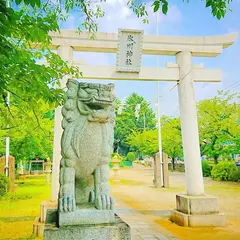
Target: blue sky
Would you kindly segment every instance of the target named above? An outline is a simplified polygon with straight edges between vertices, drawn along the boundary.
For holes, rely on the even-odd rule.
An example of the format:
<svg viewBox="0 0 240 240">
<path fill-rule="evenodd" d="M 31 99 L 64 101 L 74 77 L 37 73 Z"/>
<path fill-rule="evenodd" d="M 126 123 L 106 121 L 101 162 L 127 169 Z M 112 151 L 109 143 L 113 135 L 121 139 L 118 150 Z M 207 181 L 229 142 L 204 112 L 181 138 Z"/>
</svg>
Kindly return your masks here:
<svg viewBox="0 0 240 240">
<path fill-rule="evenodd" d="M 220 35 L 240 31 L 240 0 L 233 0 L 231 7 L 234 12 L 228 12 L 223 20 L 218 20 L 211 15 L 211 8 L 205 8 L 205 1 L 197 0 L 191 0 L 190 4 L 179 0 L 169 0 L 169 11 L 166 17 L 160 13 L 159 22 L 159 35 L 173 35 L 196 36 L 203 36 Z M 240 35 L 235 44 L 224 50 L 222 54 L 215 58 L 193 58 L 193 63 L 204 63 L 204 68 L 220 68 L 223 72 L 223 81 L 220 83 L 195 83 L 195 93 L 197 101 L 215 96 L 220 89 L 228 89 L 231 85 L 235 83 L 230 89 L 232 92 L 236 91 L 240 91 Z M 119 28 L 143 29 L 145 34 L 156 34 L 156 17 L 149 7 L 149 16 L 150 24 L 143 24 L 126 5 L 127 0 L 108 0 L 101 6 L 105 12 L 105 17 L 99 21 L 99 31 L 106 32 L 117 32 Z M 115 85 L 115 92 L 118 98 L 122 100 L 134 91 L 145 97 L 146 100 L 153 102 L 152 107 L 154 107 L 156 99 L 156 82 L 126 81 L 114 81 Z M 174 83 L 160 82 L 160 94 L 164 96 L 161 99 L 161 113 L 169 115 L 179 115 L 178 106 L 177 87 L 168 93 Z M 85 53 L 74 52 L 74 59 L 79 60 L 83 60 L 88 64 L 111 65 L 115 65 L 116 61 L 115 54 Z M 76 15 L 72 15 L 67 22 L 61 26 L 65 29 L 76 29 L 79 19 Z M 156 66 L 156 57 L 144 55 L 142 59 L 142 66 Z M 164 66 L 166 62 L 175 62 L 175 57 L 159 56 L 160 67 Z M 106 83 L 110 81 L 102 81 Z"/>
</svg>

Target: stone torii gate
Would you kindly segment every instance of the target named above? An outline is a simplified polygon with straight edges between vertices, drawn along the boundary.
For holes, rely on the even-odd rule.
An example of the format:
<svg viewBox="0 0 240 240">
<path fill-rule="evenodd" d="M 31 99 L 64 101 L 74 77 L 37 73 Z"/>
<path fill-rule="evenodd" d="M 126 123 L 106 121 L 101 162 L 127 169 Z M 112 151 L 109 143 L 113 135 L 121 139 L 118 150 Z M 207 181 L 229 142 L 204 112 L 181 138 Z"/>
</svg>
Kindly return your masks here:
<svg viewBox="0 0 240 240">
<path fill-rule="evenodd" d="M 80 34 L 73 30 L 63 30 L 59 33 L 50 33 L 52 40 L 52 47 L 66 61 L 79 67 L 83 75 L 83 79 L 116 80 L 162 81 L 173 81 L 178 83 L 179 102 L 185 167 L 187 195 L 177 195 L 177 209 L 172 212 L 171 219 L 178 224 L 186 226 L 221 226 L 225 224 L 225 219 L 223 214 L 219 214 L 217 198 L 213 197 L 205 196 L 201 163 L 197 117 L 196 105 L 194 93 L 194 82 L 219 82 L 223 79 L 221 70 L 215 69 L 204 69 L 203 64 L 195 65 L 192 64 L 192 57 L 215 57 L 222 53 L 222 50 L 232 45 L 235 41 L 237 37 L 236 33 L 218 36 L 201 37 L 169 36 L 164 36 L 146 35 L 142 36 L 142 41 L 140 50 L 142 54 L 151 55 L 167 55 L 176 56 L 176 63 L 166 63 L 165 68 L 139 67 L 139 72 L 118 72 L 116 66 L 103 66 L 85 65 L 78 61 L 73 61 L 73 51 L 112 53 L 117 53 L 119 44 L 117 33 L 107 33 L 97 32 L 95 40 L 90 40 L 87 31 Z M 55 113 L 54 145 L 53 164 L 53 175 L 51 200 L 57 200 L 59 185 L 58 181 L 59 171 L 59 163 L 61 158 L 60 147 L 60 141 L 62 133 L 61 122 L 61 110 L 59 106 Z M 67 79 L 62 79 L 62 87 L 65 87 Z"/>
</svg>

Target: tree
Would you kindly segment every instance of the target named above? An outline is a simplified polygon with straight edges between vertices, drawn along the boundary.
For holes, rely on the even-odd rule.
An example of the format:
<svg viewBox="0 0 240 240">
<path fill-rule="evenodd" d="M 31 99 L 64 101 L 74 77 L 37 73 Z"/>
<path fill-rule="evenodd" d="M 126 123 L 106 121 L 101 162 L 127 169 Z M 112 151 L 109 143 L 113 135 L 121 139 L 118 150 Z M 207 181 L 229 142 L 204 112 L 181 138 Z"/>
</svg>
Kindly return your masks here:
<svg viewBox="0 0 240 240">
<path fill-rule="evenodd" d="M 181 135 L 180 118 L 171 118 L 164 115 L 161 120 L 162 124 L 162 144 L 163 152 L 167 154 L 172 160 L 173 168 L 175 171 L 175 161 L 176 157 L 182 156 L 182 142 Z M 153 130 L 149 130 L 141 132 L 134 131 L 133 133 L 128 136 L 127 140 L 130 145 L 132 149 L 139 151 L 151 156 L 159 151 L 158 144 L 158 135 L 157 128 Z"/>
<path fill-rule="evenodd" d="M 182 147 L 182 141 L 181 132 L 180 119 L 178 118 L 166 117 L 168 116 L 163 116 L 161 120 L 162 126 L 162 144 L 163 152 L 167 154 L 170 159 L 171 157 L 172 161 L 173 170 L 175 170 L 175 160 L 177 157 L 181 157 L 183 156 Z"/>
<path fill-rule="evenodd" d="M 22 160 L 30 160 L 36 158 L 46 159 L 48 157 L 52 158 L 53 142 L 53 127 L 54 123 L 53 118 L 53 111 L 49 111 L 49 105 L 42 100 L 38 100 L 38 107 L 32 112 L 31 110 L 27 111 L 24 111 L 25 108 L 21 102 L 21 108 L 19 108 L 19 105 L 15 105 L 15 98 L 12 98 L 12 103 L 10 112 L 6 107 L 1 109 L 0 120 L 0 134 L 1 138 L 0 145 L 0 154 L 3 155 L 5 154 L 5 140 L 6 136 L 10 136 L 10 153 L 15 157 L 17 161 Z M 9 124 L 6 127 L 6 121 Z"/>
<path fill-rule="evenodd" d="M 59 30 L 58 22 L 59 18 L 57 10 L 51 8 L 51 4 L 36 2 L 38 6 L 34 7 L 23 4 L 19 7 L 7 7 L 5 1 L 1 1 L 0 4 L 0 88 L 0 107 L 3 107 L 2 103 L 7 104 L 7 94 L 11 93 L 11 98 L 15 97 L 15 105 L 25 111 L 34 113 L 38 105 L 38 101 L 42 99 L 44 102 L 49 103 L 53 107 L 62 103 L 63 99 L 63 90 L 58 88 L 60 81 L 64 76 L 79 77 L 80 73 L 77 67 L 71 67 L 57 55 L 48 48 L 52 39 L 48 35 L 48 31 L 55 31 Z M 36 62 L 42 59 L 46 59 L 49 65 L 41 65 Z M 22 1 L 15 1 L 18 4 Z M 38 48 L 33 50 L 33 47 Z M 28 3 L 32 3 L 30 0 Z"/>
<path fill-rule="evenodd" d="M 138 151 L 150 156 L 152 156 L 158 152 L 158 138 L 157 131 L 156 129 L 154 130 L 148 130 L 141 132 L 134 131 L 128 136 L 127 141 L 129 145 L 130 145 L 132 150 Z"/>
<path fill-rule="evenodd" d="M 126 100 L 124 104 L 121 115 L 117 114 L 115 132 L 115 141 L 120 140 L 120 147 L 124 150 L 125 148 L 125 154 L 129 149 L 129 145 L 127 141 L 127 137 L 133 132 L 131 131 L 143 131 L 145 126 L 145 130 L 150 129 L 154 129 L 156 124 L 155 115 L 153 111 L 149 106 L 149 103 L 141 96 L 135 93 L 132 93 Z M 137 104 L 140 104 L 139 118 L 137 121 L 135 114 L 135 109 Z M 119 101 L 116 107 L 116 111 L 120 107 L 120 103 Z"/>
<path fill-rule="evenodd" d="M 239 93 L 238 95 L 227 92 L 219 91 L 219 95 L 211 99 L 207 99 L 199 102 L 198 105 L 198 117 L 199 125 L 200 139 L 201 153 L 206 154 L 210 157 L 214 158 L 215 163 L 217 163 L 219 156 L 228 157 L 238 151 L 240 146 L 240 106 L 235 100 L 237 97 L 239 100 Z"/>
</svg>

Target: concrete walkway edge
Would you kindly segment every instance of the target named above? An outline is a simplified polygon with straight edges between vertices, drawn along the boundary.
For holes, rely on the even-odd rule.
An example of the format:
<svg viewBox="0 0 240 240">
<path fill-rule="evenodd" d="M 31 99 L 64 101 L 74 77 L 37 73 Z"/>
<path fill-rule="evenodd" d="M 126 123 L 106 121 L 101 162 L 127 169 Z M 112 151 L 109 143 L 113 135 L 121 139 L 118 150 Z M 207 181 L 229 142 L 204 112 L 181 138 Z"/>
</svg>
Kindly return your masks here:
<svg viewBox="0 0 240 240">
<path fill-rule="evenodd" d="M 154 222 L 146 218 L 144 215 L 137 211 L 133 209 L 129 206 L 118 199 L 115 198 L 115 211 L 122 219 L 124 221 L 131 227 L 131 230 L 132 240 L 176 240 L 180 239 L 173 235 L 165 229 L 160 226 Z"/>
</svg>

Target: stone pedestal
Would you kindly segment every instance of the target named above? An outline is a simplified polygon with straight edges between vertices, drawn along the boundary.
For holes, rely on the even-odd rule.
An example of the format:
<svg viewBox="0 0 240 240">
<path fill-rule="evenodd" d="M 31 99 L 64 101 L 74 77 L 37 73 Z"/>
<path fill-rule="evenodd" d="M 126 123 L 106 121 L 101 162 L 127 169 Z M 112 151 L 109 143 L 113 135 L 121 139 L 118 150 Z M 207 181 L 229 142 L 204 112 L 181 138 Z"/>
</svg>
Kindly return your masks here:
<svg viewBox="0 0 240 240">
<path fill-rule="evenodd" d="M 155 157 L 154 158 L 154 177 L 153 181 L 154 187 L 159 188 L 157 187 L 162 187 L 161 182 L 161 168 L 160 157 L 159 153 L 156 153 Z"/>
<path fill-rule="evenodd" d="M 156 153 L 154 160 L 154 176 L 153 183 L 156 188 L 161 187 L 161 177 L 162 179 L 161 165 L 160 160 L 159 153 Z M 162 157 L 163 161 L 163 187 L 168 188 L 169 186 L 169 182 L 168 165 L 168 155 L 164 153 L 163 153 Z"/>
<path fill-rule="evenodd" d="M 8 159 L 8 167 L 7 172 L 8 170 L 8 175 L 10 183 L 9 193 L 10 192 L 14 192 L 16 187 L 14 182 L 15 180 L 15 159 L 14 157 L 10 155 Z M 5 170 L 6 172 L 5 165 L 6 161 L 5 156 L 2 156 L 0 159 L 0 173 L 4 175 L 5 175 Z"/>
<path fill-rule="evenodd" d="M 115 182 L 119 182 L 118 176 L 119 170 L 119 166 L 120 160 L 116 157 L 118 156 L 115 156 L 112 161 L 113 165 L 113 168 L 112 168 L 114 172 L 114 176 L 113 181 Z"/>
<path fill-rule="evenodd" d="M 73 212 L 59 212 L 58 214 L 59 226 L 79 225 L 90 224 L 97 224 L 114 223 L 115 220 L 114 215 L 114 211 L 112 210 L 97 210 L 94 206 L 90 207 L 86 205 L 86 206 L 80 208 L 77 206 L 76 210 Z"/>
<path fill-rule="evenodd" d="M 51 179 L 51 170 L 52 162 L 51 164 L 50 159 L 47 159 L 47 161 L 44 165 L 45 169 L 44 171 L 46 175 L 46 183 L 50 183 L 51 182 L 50 177 Z"/>
<path fill-rule="evenodd" d="M 131 240 L 131 235 L 130 226 L 123 221 L 119 216 L 115 215 L 115 223 L 107 224 L 88 224 L 76 226 L 66 226 L 58 227 L 56 223 L 57 219 L 53 217 L 57 217 L 57 212 L 49 211 L 48 212 L 46 223 L 44 231 L 44 240 L 63 240 L 70 239 L 93 240 Z"/>
<path fill-rule="evenodd" d="M 36 217 L 34 221 L 33 228 L 33 233 L 38 237 L 43 237 L 44 231 L 44 229 L 47 213 L 48 210 L 55 210 L 56 212 L 57 205 L 57 201 L 43 201 L 41 202 L 40 211 L 40 217 Z"/>
<path fill-rule="evenodd" d="M 41 202 L 40 211 L 41 211 L 40 214 L 40 222 L 44 223 L 46 219 L 48 209 L 56 209 L 58 205 L 57 202 L 58 201 L 43 201 Z"/>
<path fill-rule="evenodd" d="M 163 160 L 163 176 L 164 184 L 164 188 L 169 188 L 169 180 L 168 165 L 168 155 L 164 153 L 163 154 L 162 158 Z"/>
<path fill-rule="evenodd" d="M 181 226 L 194 227 L 220 226 L 225 226 L 226 222 L 225 215 L 219 212 L 218 201 L 217 197 L 209 196 L 202 195 L 202 196 L 177 195 L 176 197 L 177 209 L 172 211 L 171 216 L 171 220 Z"/>
</svg>

